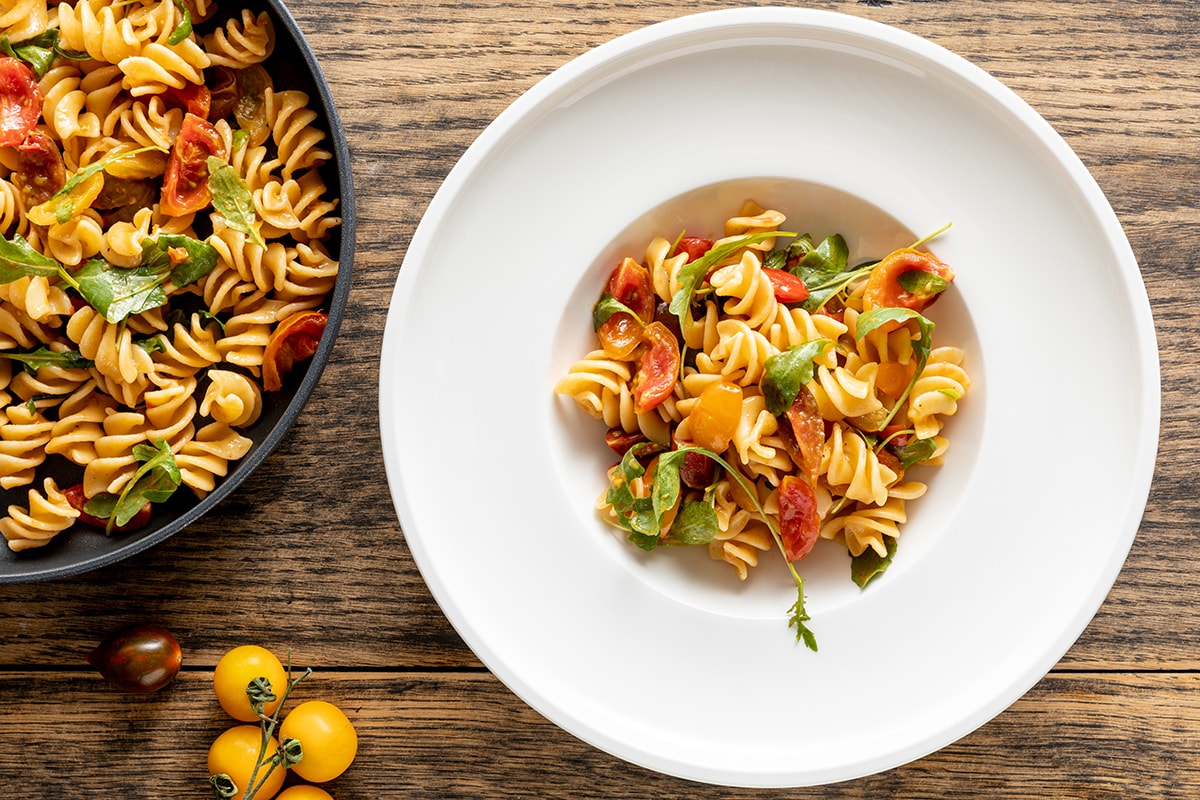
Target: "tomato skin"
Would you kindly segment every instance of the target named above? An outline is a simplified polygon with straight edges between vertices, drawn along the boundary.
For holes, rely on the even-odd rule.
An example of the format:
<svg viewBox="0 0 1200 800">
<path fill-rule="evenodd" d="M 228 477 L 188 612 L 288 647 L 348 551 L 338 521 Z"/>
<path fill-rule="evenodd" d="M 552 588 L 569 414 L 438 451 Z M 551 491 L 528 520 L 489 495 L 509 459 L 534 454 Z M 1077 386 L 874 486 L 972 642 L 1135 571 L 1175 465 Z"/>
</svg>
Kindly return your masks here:
<svg viewBox="0 0 1200 800">
<path fill-rule="evenodd" d="M 717 464 L 705 454 L 695 451 L 687 451 L 680 466 L 680 480 L 687 486 L 694 489 L 705 489 L 714 483 Z"/>
<path fill-rule="evenodd" d="M 215 128 L 203 118 L 191 113 L 186 113 L 171 150 L 163 180 L 162 191 L 159 208 L 163 213 L 174 216 L 182 216 L 199 211 L 208 206 L 212 199 L 208 186 L 208 170 L 206 159 L 210 156 L 224 157 L 223 142 Z"/>
<path fill-rule="evenodd" d="M 625 258 L 611 273 L 606 288 L 607 293 L 627 307 L 636 315 L 636 319 L 628 313 L 620 312 L 614 314 L 597 329 L 597 336 L 604 350 L 611 358 L 626 359 L 636 348 L 642 339 L 642 326 L 654 318 L 657 298 L 654 293 L 649 271 L 631 258 Z"/>
<path fill-rule="evenodd" d="M 713 245 L 713 241 L 709 239 L 698 237 L 681 237 L 672 252 L 672 257 L 681 253 L 688 253 L 687 263 L 694 261 L 702 256 L 710 250 Z"/>
<path fill-rule="evenodd" d="M 66 168 L 60 151 L 54 140 L 40 131 L 34 130 L 29 133 L 18 147 L 18 163 L 17 172 L 21 177 L 20 183 L 23 197 L 27 208 L 34 206 L 46 201 L 64 186 L 66 181 Z"/>
<path fill-rule="evenodd" d="M 213 675 L 214 688 L 219 704 L 234 719 L 244 722 L 256 722 L 259 718 L 252 707 L 246 692 L 247 686 L 256 678 L 262 677 L 267 679 L 277 699 L 265 705 L 263 712 L 270 716 L 278 708 L 288 684 L 288 676 L 282 664 L 276 656 L 265 648 L 255 645 L 242 645 L 229 651 L 218 661 Z"/>
<path fill-rule="evenodd" d="M 619 456 L 623 457 L 630 448 L 637 444 L 648 441 L 647 437 L 643 434 L 639 432 L 635 433 L 629 433 L 620 428 L 611 428 L 606 432 L 605 441 L 609 448 Z"/>
<path fill-rule="evenodd" d="M 136 694 L 147 694 L 158 691 L 173 681 L 179 672 L 182 662 L 182 651 L 178 641 L 166 628 L 153 624 L 142 624 L 126 628 L 111 635 L 86 656 L 86 660 L 111 684 L 124 691 Z"/>
<path fill-rule="evenodd" d="M 799 452 L 799 460 L 802 464 L 804 472 L 811 484 L 816 484 L 820 471 L 820 466 L 825 437 L 825 424 L 815 398 L 807 386 L 802 386 L 786 415 Z"/>
<path fill-rule="evenodd" d="M 210 71 L 209 78 L 210 104 L 207 119 L 214 121 L 228 118 L 233 115 L 238 99 L 237 77 L 234 70 L 224 66 L 216 66 Z"/>
<path fill-rule="evenodd" d="M 174 105 L 181 107 L 187 112 L 201 118 L 208 119 L 210 110 L 212 93 L 205 85 L 186 83 L 184 88 L 167 87 L 163 93 L 164 98 Z"/>
<path fill-rule="evenodd" d="M 297 739 L 303 748 L 303 758 L 291 768 L 298 776 L 315 783 L 323 783 L 337 778 L 352 764 L 357 752 L 358 740 L 354 726 L 342 711 L 331 703 L 319 700 L 311 700 L 299 704 L 284 717 L 279 729 L 281 739 Z"/>
<path fill-rule="evenodd" d="M 218 736 L 210 746 L 207 757 L 207 767 L 210 775 L 227 774 L 239 788 L 232 800 L 242 800 L 249 786 L 250 777 L 262 746 L 262 732 L 259 725 L 239 725 L 228 729 Z M 267 743 L 267 754 L 264 758 L 268 763 L 260 768 L 255 778 L 256 783 L 266 777 L 262 786 L 254 795 L 255 800 L 268 800 L 278 793 L 284 781 L 286 770 L 278 766 L 267 775 L 270 756 L 278 749 L 279 743 L 275 737 L 270 737 Z"/>
<path fill-rule="evenodd" d="M 672 394 L 681 364 L 681 355 L 678 341 L 668 328 L 660 322 L 652 322 L 643 329 L 643 343 L 647 346 L 639 360 L 638 369 L 633 381 L 632 389 L 635 413 L 643 413 L 657 407 Z"/>
<path fill-rule="evenodd" d="M 789 272 L 775 268 L 763 267 L 762 271 L 770 281 L 773 287 L 776 300 L 785 303 L 795 303 L 802 302 L 807 299 L 809 294 L 807 286 L 801 278 Z"/>
<path fill-rule="evenodd" d="M 809 554 L 818 537 L 820 524 L 815 493 L 812 487 L 805 479 L 792 475 L 787 475 L 781 480 L 778 491 L 780 531 L 786 557 L 789 562 L 794 562 L 802 559 Z"/>
<path fill-rule="evenodd" d="M 63 494 L 73 508 L 80 512 L 78 520 L 93 527 L 103 530 L 107 530 L 107 519 L 103 519 L 87 513 L 83 510 L 88 500 L 84 493 L 83 484 L 77 484 L 63 490 Z M 149 523 L 152 515 L 152 505 L 148 503 L 124 525 L 114 526 L 112 530 L 118 532 L 125 532 L 138 529 Z M 76 299 L 72 296 L 73 305 Z"/>
<path fill-rule="evenodd" d="M 332 796 L 322 788 L 316 786 L 304 784 L 296 784 L 286 789 L 276 797 L 276 800 L 333 800 Z"/>
<path fill-rule="evenodd" d="M 954 278 L 953 270 L 930 253 L 908 248 L 892 251 L 871 270 L 863 295 L 863 305 L 866 310 L 881 307 L 901 307 L 921 312 L 941 294 L 936 294 L 928 296 L 913 294 L 905 290 L 899 283 L 900 276 L 907 272 L 914 271 L 930 272 L 951 282 Z"/>
<path fill-rule="evenodd" d="M 741 419 L 743 400 L 743 391 L 737 384 L 727 381 L 717 381 L 704 388 L 688 416 L 688 430 L 692 441 L 699 446 L 720 454 L 727 449 Z"/>
<path fill-rule="evenodd" d="M 42 110 L 42 98 L 36 76 L 28 66 L 19 60 L 8 56 L 0 56 L 0 146 L 16 146 L 21 144 L 29 133 L 34 130 Z"/>
<path fill-rule="evenodd" d="M 271 335 L 264 352 L 263 371 L 263 388 L 268 391 L 277 391 L 282 388 L 282 376 L 293 369 L 296 363 L 311 357 L 318 347 L 328 321 L 327 313 L 312 311 L 303 311 L 294 313 L 279 323 Z"/>
</svg>

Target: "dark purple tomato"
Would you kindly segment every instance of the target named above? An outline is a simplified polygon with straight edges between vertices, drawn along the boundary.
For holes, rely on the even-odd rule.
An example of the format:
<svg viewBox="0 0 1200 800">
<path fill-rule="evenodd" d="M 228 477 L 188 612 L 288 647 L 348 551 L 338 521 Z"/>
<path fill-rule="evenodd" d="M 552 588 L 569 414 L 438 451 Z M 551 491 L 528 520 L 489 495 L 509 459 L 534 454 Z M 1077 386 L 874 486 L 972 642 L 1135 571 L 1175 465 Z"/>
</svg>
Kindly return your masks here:
<svg viewBox="0 0 1200 800">
<path fill-rule="evenodd" d="M 169 684 L 179 672 L 182 661 L 182 652 L 178 641 L 168 630 L 156 624 L 141 624 L 119 631 L 106 639 L 85 658 L 109 683 L 126 692 L 144 694 L 155 692 Z"/>
</svg>

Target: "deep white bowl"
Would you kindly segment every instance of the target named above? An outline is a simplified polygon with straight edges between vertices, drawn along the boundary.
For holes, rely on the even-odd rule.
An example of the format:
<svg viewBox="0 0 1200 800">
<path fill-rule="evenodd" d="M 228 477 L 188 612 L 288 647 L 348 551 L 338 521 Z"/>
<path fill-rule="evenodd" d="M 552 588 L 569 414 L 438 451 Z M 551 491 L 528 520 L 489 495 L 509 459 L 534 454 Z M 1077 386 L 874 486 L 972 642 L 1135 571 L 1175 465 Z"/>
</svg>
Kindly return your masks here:
<svg viewBox="0 0 1200 800">
<path fill-rule="evenodd" d="M 648 768 L 699 781 L 746 786 L 798 786 L 840 781 L 898 766 L 953 742 L 1007 707 L 1041 678 L 1079 636 L 1117 577 L 1139 525 L 1154 466 L 1159 416 L 1158 354 L 1147 297 L 1121 225 L 1085 167 L 1046 122 L 1007 88 L 964 60 L 910 33 L 854 17 L 801 9 L 759 8 L 704 13 L 655 25 L 612 41 L 562 67 L 514 103 L 479 137 L 445 181 L 416 232 L 397 282 L 382 350 L 380 396 L 382 444 L 396 508 L 417 565 L 453 625 L 489 668 L 531 706 L 584 741 Z M 744 586 L 704 554 L 681 549 L 646 556 L 614 536 L 592 512 L 609 462 L 599 424 L 551 390 L 558 377 L 591 346 L 590 310 L 617 255 L 640 255 L 651 235 L 716 229 L 747 196 L 788 213 L 788 230 L 845 234 L 856 256 L 878 256 L 953 221 L 934 249 L 958 274 L 954 290 L 934 311 L 938 341 L 965 346 L 974 387 L 951 424 L 948 465 L 928 476 L 929 493 L 913 505 L 893 567 L 863 592 L 846 577 L 845 554 L 822 544 L 802 563 L 819 654 L 797 645 L 785 622 L 793 594 L 783 564 L 764 563 Z"/>
</svg>

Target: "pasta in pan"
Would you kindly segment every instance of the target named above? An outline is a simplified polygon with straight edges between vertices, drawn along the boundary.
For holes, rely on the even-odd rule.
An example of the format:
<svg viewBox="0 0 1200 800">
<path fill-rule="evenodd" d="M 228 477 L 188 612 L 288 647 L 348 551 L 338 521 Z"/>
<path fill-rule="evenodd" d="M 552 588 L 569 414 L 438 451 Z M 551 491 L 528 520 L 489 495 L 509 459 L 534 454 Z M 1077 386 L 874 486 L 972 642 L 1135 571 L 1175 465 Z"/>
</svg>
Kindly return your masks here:
<svg viewBox="0 0 1200 800">
<path fill-rule="evenodd" d="M 34 551 L 81 520 L 111 533 L 144 524 L 154 505 L 182 486 L 201 499 L 254 444 L 245 432 L 262 416 L 265 395 L 280 390 L 293 363 L 312 354 L 325 329 L 324 305 L 339 271 L 326 243 L 339 226 L 338 199 L 326 186 L 323 168 L 333 157 L 307 93 L 274 85 L 271 70 L 276 34 L 270 15 L 236 7 L 227 10 L 208 0 L 23 0 L 0 12 L 0 255 L 0 489 L 25 493 L 25 502 L 11 502 L 0 526 L 11 551 Z M 75 486 L 53 479 L 66 470 L 78 476 Z"/>
<path fill-rule="evenodd" d="M 927 485 L 908 476 L 914 466 L 940 464 L 949 443 L 941 429 L 971 387 L 962 348 L 932 345 L 933 323 L 924 312 L 952 283 L 955 273 L 918 243 L 866 264 L 850 266 L 845 241 L 836 233 L 817 244 L 810 235 L 783 231 L 784 215 L 749 202 L 725 223 L 724 236 L 715 240 L 680 235 L 673 243 L 659 236 L 648 244 L 643 261 L 625 258 L 613 271 L 592 315 L 598 346 L 569 368 L 554 388 L 607 426 L 606 440 L 620 461 L 608 471 L 609 487 L 597 501 L 598 515 L 646 551 L 665 545 L 705 545 L 712 559 L 730 564 L 745 581 L 766 551 L 779 549 L 800 591 L 790 615 L 798 637 L 815 650 L 804 607 L 803 581 L 794 567 L 820 539 L 835 541 L 851 554 L 853 579 L 863 587 L 887 568 L 907 517 L 906 505 L 924 495 Z"/>
</svg>

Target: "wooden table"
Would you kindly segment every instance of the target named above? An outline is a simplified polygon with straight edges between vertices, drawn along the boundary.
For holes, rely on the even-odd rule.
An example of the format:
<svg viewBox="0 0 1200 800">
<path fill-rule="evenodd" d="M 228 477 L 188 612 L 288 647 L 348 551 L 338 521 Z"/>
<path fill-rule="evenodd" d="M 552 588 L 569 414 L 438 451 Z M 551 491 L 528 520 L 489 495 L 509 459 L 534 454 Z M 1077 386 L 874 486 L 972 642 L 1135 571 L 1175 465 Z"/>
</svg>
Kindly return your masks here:
<svg viewBox="0 0 1200 800">
<path fill-rule="evenodd" d="M 797 3 L 864 16 L 920 34 L 975 62 L 1019 93 L 1053 124 L 1093 172 L 1123 222 L 1141 265 L 1158 325 L 1164 382 L 1162 443 L 1158 469 L 1139 537 L 1111 594 L 1086 632 L 1050 674 L 1001 716 L 936 754 L 890 772 L 821 789 L 770 792 L 708 787 L 662 776 L 617 760 L 573 738 L 524 705 L 476 660 L 432 600 L 406 548 L 385 484 L 376 413 L 377 360 L 392 286 L 414 228 L 445 175 L 490 120 L 543 76 L 594 46 L 647 24 L 727 3 L 413 2 L 293 0 L 291 7 L 322 61 L 348 133 L 358 193 L 359 232 L 351 306 L 331 362 L 303 417 L 268 462 L 212 515 L 155 549 L 93 574 L 36 585 L 0 586 L 0 793 L 10 798 L 207 798 L 207 746 L 229 723 L 211 695 L 212 668 L 233 645 L 257 642 L 315 668 L 302 692 L 339 703 L 356 722 L 361 741 L 357 762 L 331 789 L 336 798 L 772 798 L 1058 798 L 1195 797 L 1200 790 L 1200 605 L 1192 576 L 1200 570 L 1199 525 L 1194 518 L 1196 355 L 1200 348 L 1193 303 L 1199 301 L 1196 131 L 1200 116 L 1200 9 L 1187 0 L 1048 0 L 836 1 Z M 151 696 L 120 695 L 84 663 L 84 655 L 107 633 L 139 621 L 156 621 L 177 632 L 185 651 L 185 669 L 170 688 Z M 1104 436 L 1104 431 L 1073 430 L 1068 416 L 1053 419 L 1049 437 Z M 1086 331 L 1060 331 L 1063 348 L 1086 346 Z"/>
</svg>

